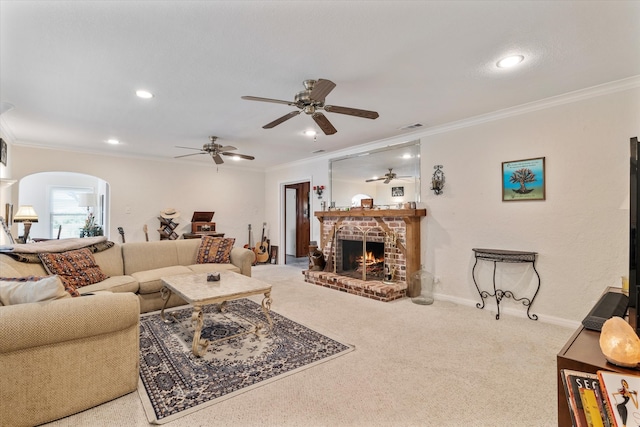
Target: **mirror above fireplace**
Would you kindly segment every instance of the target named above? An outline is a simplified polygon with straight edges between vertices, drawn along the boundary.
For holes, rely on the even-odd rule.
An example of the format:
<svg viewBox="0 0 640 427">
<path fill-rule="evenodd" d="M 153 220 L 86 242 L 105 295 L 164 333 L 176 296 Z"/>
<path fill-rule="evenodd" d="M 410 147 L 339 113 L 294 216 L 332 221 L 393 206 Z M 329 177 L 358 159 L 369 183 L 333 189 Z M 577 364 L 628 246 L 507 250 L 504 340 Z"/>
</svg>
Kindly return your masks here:
<svg viewBox="0 0 640 427">
<path fill-rule="evenodd" d="M 337 208 L 352 207 L 353 200 L 358 200 L 366 195 L 372 198 L 375 206 L 396 208 L 399 203 L 420 202 L 420 140 L 415 140 L 382 148 L 333 159 L 330 160 L 330 173 L 331 179 L 330 198 Z"/>
</svg>

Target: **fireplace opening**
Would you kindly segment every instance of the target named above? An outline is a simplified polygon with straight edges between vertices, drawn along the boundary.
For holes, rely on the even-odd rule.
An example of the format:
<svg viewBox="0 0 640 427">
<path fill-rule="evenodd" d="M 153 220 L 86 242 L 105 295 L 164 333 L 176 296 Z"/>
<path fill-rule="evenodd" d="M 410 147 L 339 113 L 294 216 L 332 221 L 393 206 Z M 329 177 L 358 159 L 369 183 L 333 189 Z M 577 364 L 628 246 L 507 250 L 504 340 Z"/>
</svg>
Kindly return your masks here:
<svg viewBox="0 0 640 427">
<path fill-rule="evenodd" d="M 340 273 L 354 278 L 362 278 L 363 274 L 363 269 L 366 273 L 366 280 L 381 280 L 384 276 L 384 243 L 367 241 L 364 253 L 362 241 L 346 240 L 341 240 L 342 258 L 341 269 Z"/>
</svg>

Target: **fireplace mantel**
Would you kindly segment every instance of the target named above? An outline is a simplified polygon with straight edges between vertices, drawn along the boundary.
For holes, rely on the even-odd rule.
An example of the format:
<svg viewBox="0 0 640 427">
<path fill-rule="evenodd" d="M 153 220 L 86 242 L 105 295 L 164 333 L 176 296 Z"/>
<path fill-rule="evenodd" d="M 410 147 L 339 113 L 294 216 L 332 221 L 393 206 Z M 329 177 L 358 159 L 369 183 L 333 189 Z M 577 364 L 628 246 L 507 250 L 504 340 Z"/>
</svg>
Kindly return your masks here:
<svg viewBox="0 0 640 427">
<path fill-rule="evenodd" d="M 358 210 L 341 211 L 343 210 L 320 211 L 315 212 L 314 215 L 320 219 L 324 217 L 404 217 L 421 217 L 426 216 L 426 209 L 356 209 Z"/>
<path fill-rule="evenodd" d="M 409 281 L 413 274 L 420 269 L 421 260 L 420 237 L 420 219 L 426 216 L 426 209 L 354 209 L 348 211 L 342 210 L 318 211 L 314 213 L 321 224 L 320 247 L 326 257 L 333 257 L 333 236 L 337 228 L 348 223 L 365 224 L 364 227 L 378 226 L 386 232 L 398 230 L 403 238 L 397 241 L 397 248 L 402 254 L 402 270 L 400 280 Z M 409 295 L 410 291 L 407 296 L 414 297 L 418 295 Z"/>
</svg>

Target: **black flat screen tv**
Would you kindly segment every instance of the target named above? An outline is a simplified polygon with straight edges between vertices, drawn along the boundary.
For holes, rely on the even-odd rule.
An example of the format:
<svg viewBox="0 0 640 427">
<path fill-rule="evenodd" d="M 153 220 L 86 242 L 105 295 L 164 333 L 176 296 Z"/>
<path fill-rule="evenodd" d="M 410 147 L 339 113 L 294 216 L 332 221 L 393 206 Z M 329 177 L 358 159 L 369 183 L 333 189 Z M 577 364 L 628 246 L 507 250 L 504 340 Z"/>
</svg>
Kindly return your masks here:
<svg viewBox="0 0 640 427">
<path fill-rule="evenodd" d="M 640 310 L 636 309 L 640 306 L 640 285 L 637 272 L 640 261 L 640 241 L 638 238 L 638 215 L 640 215 L 640 207 L 638 204 L 640 201 L 640 174 L 638 170 L 640 150 L 639 142 L 637 137 L 630 138 L 630 202 L 629 241 L 629 305 L 636 308 L 635 319 L 629 319 L 631 324 L 635 324 L 636 333 L 640 335 Z"/>
</svg>

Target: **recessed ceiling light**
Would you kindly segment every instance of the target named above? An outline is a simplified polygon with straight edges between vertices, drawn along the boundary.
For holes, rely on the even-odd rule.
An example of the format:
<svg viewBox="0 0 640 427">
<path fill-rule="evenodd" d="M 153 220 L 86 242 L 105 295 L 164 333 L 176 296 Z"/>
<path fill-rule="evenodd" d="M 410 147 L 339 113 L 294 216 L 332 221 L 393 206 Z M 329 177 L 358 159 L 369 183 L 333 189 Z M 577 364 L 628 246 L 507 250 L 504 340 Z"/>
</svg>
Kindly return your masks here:
<svg viewBox="0 0 640 427">
<path fill-rule="evenodd" d="M 509 68 L 514 66 L 520 63 L 524 60 L 524 56 L 520 55 L 513 55 L 504 58 L 498 61 L 496 65 L 500 68 Z"/>
<path fill-rule="evenodd" d="M 120 141 L 116 139 L 108 139 L 106 142 L 113 145 L 117 145 L 120 144 Z"/>
<path fill-rule="evenodd" d="M 238 156 L 232 156 L 231 158 L 232 160 L 237 161 L 241 160 L 242 159 Z"/>
<path fill-rule="evenodd" d="M 154 95 L 151 93 L 145 90 L 137 90 L 136 93 L 137 96 L 144 99 L 148 99 L 153 98 Z"/>
<path fill-rule="evenodd" d="M 317 132 L 314 130 L 306 130 L 305 132 L 304 130 L 304 135 L 311 137 L 313 137 L 317 135 Z"/>
<path fill-rule="evenodd" d="M 407 153 L 403 155 L 402 158 L 405 159 L 411 159 L 413 156 L 411 154 Z"/>
</svg>

